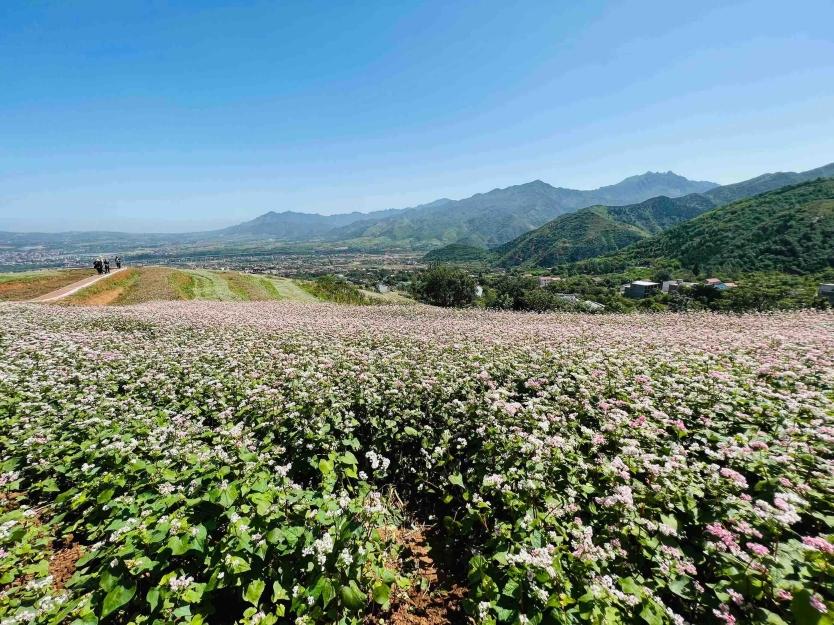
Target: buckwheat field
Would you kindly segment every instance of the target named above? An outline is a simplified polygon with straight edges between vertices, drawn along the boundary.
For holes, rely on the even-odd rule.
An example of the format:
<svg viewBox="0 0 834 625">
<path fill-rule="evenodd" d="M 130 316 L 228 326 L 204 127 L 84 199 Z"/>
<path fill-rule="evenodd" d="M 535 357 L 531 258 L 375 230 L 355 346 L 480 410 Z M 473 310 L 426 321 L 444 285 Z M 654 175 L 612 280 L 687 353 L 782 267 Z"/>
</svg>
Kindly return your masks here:
<svg viewBox="0 0 834 625">
<path fill-rule="evenodd" d="M 444 311 L 425 307 L 201 303 L 149 304 L 117 310 L 0 304 L 0 618 L 3 624 L 62 623 L 421 624 L 662 624 L 831 623 L 834 612 L 834 314 L 806 312 L 740 316 L 702 314 L 599 316 Z"/>
</svg>

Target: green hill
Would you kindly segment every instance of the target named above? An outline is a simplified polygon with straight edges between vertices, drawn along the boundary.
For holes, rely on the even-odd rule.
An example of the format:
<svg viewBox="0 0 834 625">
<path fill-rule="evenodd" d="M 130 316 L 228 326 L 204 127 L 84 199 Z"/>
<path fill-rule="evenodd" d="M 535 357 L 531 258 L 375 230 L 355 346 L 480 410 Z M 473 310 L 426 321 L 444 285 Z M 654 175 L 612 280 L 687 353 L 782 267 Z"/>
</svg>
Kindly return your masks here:
<svg viewBox="0 0 834 625">
<path fill-rule="evenodd" d="M 539 228 L 527 233 L 495 250 L 501 265 L 510 266 L 525 264 L 536 266 L 549 266 L 572 262 L 613 252 L 698 215 L 714 207 L 714 203 L 703 195 L 691 194 L 680 198 L 656 197 L 637 204 L 616 207 L 594 206 L 559 217 Z"/>
<path fill-rule="evenodd" d="M 615 253 L 574 264 L 573 269 L 590 273 L 616 271 L 635 266 L 678 266 L 696 271 L 735 273 L 757 271 L 781 271 L 798 274 L 821 271 L 834 266 L 834 179 L 826 178 L 782 188 L 711 210 L 689 221 L 684 222 L 658 235 L 636 243 Z"/>
<path fill-rule="evenodd" d="M 702 194 L 714 201 L 716 205 L 723 205 L 791 185 L 795 185 L 820 178 L 834 177 L 834 162 L 815 169 L 802 172 L 781 172 L 767 173 L 745 181 L 713 188 Z"/>
<path fill-rule="evenodd" d="M 494 255 L 488 250 L 482 247 L 458 243 L 454 243 L 431 251 L 424 255 L 423 259 L 429 262 L 488 262 L 494 259 Z"/>
</svg>

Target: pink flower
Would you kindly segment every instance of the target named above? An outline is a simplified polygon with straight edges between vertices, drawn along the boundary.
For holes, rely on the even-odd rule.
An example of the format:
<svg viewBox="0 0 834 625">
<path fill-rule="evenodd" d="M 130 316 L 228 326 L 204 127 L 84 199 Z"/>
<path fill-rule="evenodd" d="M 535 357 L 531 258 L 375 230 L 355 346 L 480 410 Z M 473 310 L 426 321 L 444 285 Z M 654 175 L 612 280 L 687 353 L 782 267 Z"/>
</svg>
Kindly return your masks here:
<svg viewBox="0 0 834 625">
<path fill-rule="evenodd" d="M 769 551 L 767 547 L 759 543 L 751 542 L 747 542 L 746 545 L 749 550 L 755 555 L 760 557 L 768 555 Z"/>
<path fill-rule="evenodd" d="M 706 526 L 707 533 L 720 540 L 721 546 L 734 554 L 738 554 L 740 549 L 735 536 L 731 531 L 727 529 L 720 523 L 716 522 Z"/>
<path fill-rule="evenodd" d="M 746 478 L 735 470 L 725 467 L 720 470 L 720 475 L 732 481 L 738 486 L 743 489 L 748 488 L 748 484 Z"/>
<path fill-rule="evenodd" d="M 820 596 L 817 594 L 815 594 L 810 597 L 810 603 L 812 607 L 816 610 L 821 613 L 825 613 L 828 611 L 827 607 Z"/>
<path fill-rule="evenodd" d="M 792 593 L 784 589 L 778 589 L 776 592 L 776 596 L 777 600 L 782 601 L 792 601 L 793 597 Z"/>
<path fill-rule="evenodd" d="M 730 613 L 729 608 L 726 604 L 721 604 L 719 609 L 713 609 L 713 614 L 719 619 L 724 621 L 726 625 L 735 625 L 736 621 L 735 617 Z"/>
<path fill-rule="evenodd" d="M 728 589 L 728 593 L 735 604 L 740 606 L 744 603 L 744 599 L 743 595 L 732 589 Z"/>
<path fill-rule="evenodd" d="M 808 548 L 829 554 L 834 554 L 834 544 L 829 542 L 821 536 L 813 537 L 809 536 L 802 537 L 803 544 Z"/>
</svg>

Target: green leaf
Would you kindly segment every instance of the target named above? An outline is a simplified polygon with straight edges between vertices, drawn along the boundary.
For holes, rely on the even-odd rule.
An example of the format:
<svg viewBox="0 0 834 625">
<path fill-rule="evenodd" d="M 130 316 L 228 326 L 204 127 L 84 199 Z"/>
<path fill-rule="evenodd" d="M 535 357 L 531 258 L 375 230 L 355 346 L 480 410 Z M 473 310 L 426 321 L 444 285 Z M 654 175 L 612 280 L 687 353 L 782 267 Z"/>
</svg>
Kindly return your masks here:
<svg viewBox="0 0 834 625">
<path fill-rule="evenodd" d="M 276 602 L 290 599 L 290 597 L 286 591 L 283 587 L 278 581 L 274 581 L 272 587 L 272 601 Z"/>
<path fill-rule="evenodd" d="M 288 544 L 292 546 L 296 544 L 301 536 L 304 534 L 304 528 L 300 526 L 293 526 L 282 529 L 282 533 L 284 537 Z"/>
<path fill-rule="evenodd" d="M 339 459 L 342 464 L 353 465 L 357 465 L 358 461 L 354 454 L 350 450 L 341 455 Z"/>
<path fill-rule="evenodd" d="M 228 556 L 228 565 L 232 572 L 236 574 L 239 574 L 250 570 L 251 568 L 247 561 L 238 556 Z"/>
<path fill-rule="evenodd" d="M 119 579 L 111 573 L 109 569 L 105 569 L 99 577 L 99 586 L 104 590 L 108 592 L 114 588 L 118 583 Z"/>
<path fill-rule="evenodd" d="M 181 555 L 187 552 L 189 549 L 188 539 L 184 540 L 178 536 L 172 536 L 169 540 L 167 544 L 173 555 Z"/>
<path fill-rule="evenodd" d="M 257 607 L 261 596 L 266 586 L 265 582 L 261 580 L 255 580 L 249 584 L 243 596 L 245 600 Z"/>
<path fill-rule="evenodd" d="M 513 597 L 516 595 L 519 585 L 516 580 L 511 578 L 507 582 L 502 590 L 502 594 L 509 597 Z"/>
<path fill-rule="evenodd" d="M 234 483 L 230 483 L 226 488 L 222 489 L 220 496 L 220 503 L 223 507 L 228 508 L 233 505 L 238 497 L 239 493 L 237 485 Z"/>
<path fill-rule="evenodd" d="M 407 425 L 404 429 L 405 434 L 406 434 L 413 437 L 419 436 L 419 432 L 415 428 L 408 426 Z"/>
<path fill-rule="evenodd" d="M 644 607 L 640 614 L 641 618 L 649 625 L 662 625 L 666 622 L 665 613 L 656 604 L 649 602 Z"/>
<path fill-rule="evenodd" d="M 319 470 L 325 477 L 333 472 L 333 464 L 327 460 L 323 459 L 319 461 Z"/>
<path fill-rule="evenodd" d="M 99 504 L 103 504 L 111 500 L 115 492 L 116 491 L 111 488 L 103 491 L 98 495 L 96 500 Z"/>
<path fill-rule="evenodd" d="M 325 607 L 336 597 L 336 592 L 334 587 L 330 580 L 324 580 L 321 596 L 323 604 Z"/>
<path fill-rule="evenodd" d="M 677 520 L 674 516 L 668 515 L 662 515 L 660 516 L 662 523 L 676 530 L 678 529 L 678 524 Z"/>
<path fill-rule="evenodd" d="M 159 588 L 155 587 L 149 590 L 146 596 L 146 599 L 151 608 L 151 611 L 155 611 L 159 601 L 160 593 Z"/>
<path fill-rule="evenodd" d="M 462 488 L 464 487 L 463 479 L 460 473 L 455 473 L 449 476 L 449 482 Z"/>
<path fill-rule="evenodd" d="M 642 594 L 642 589 L 640 585 L 631 577 L 627 577 L 625 578 L 621 578 L 619 581 L 621 588 L 625 593 L 632 595 L 641 596 Z"/>
<path fill-rule="evenodd" d="M 777 614 L 771 611 L 762 608 L 760 611 L 765 614 L 766 618 L 765 622 L 769 625 L 788 625 L 786 621 Z"/>
<path fill-rule="evenodd" d="M 345 606 L 352 610 L 358 611 L 364 607 L 367 601 L 366 597 L 358 587 L 355 581 L 351 580 L 347 586 L 343 586 L 340 591 L 342 600 Z"/>
<path fill-rule="evenodd" d="M 374 601 L 380 605 L 384 605 L 388 603 L 390 599 L 390 587 L 382 581 L 376 581 L 372 588 L 372 594 Z"/>
<path fill-rule="evenodd" d="M 686 576 L 679 576 L 669 584 L 670 591 L 677 595 L 685 598 L 690 595 L 686 591 L 689 580 Z"/>
<path fill-rule="evenodd" d="M 103 602 L 101 614 L 101 618 L 104 618 L 129 602 L 134 596 L 136 589 L 135 585 L 129 586 L 124 586 L 118 583 L 106 595 Z"/>
</svg>

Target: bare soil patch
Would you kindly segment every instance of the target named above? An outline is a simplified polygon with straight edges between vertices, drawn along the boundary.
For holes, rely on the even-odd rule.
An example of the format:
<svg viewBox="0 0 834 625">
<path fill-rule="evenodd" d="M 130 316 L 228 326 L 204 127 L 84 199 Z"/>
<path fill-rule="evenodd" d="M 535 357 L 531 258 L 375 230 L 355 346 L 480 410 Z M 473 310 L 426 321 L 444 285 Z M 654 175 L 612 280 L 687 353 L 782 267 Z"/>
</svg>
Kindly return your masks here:
<svg viewBox="0 0 834 625">
<path fill-rule="evenodd" d="M 81 557 L 83 553 L 81 546 L 72 542 L 72 536 L 69 536 L 67 542 L 64 547 L 54 552 L 49 563 L 49 573 L 53 579 L 53 587 L 57 590 L 63 589 L 66 583 L 72 576 L 76 569 L 76 563 Z"/>
<path fill-rule="evenodd" d="M 426 536 L 427 528 L 420 526 L 409 529 L 395 528 L 391 527 L 378 529 L 383 538 L 395 541 L 403 547 L 401 566 L 395 566 L 400 570 L 404 568 L 411 569 L 412 585 L 403 591 L 392 594 L 391 610 L 385 614 L 369 616 L 366 622 L 370 625 L 385 622 L 395 625 L 456 625 L 470 622 L 463 611 L 461 605 L 466 596 L 466 589 L 450 580 L 436 565 Z"/>
</svg>

